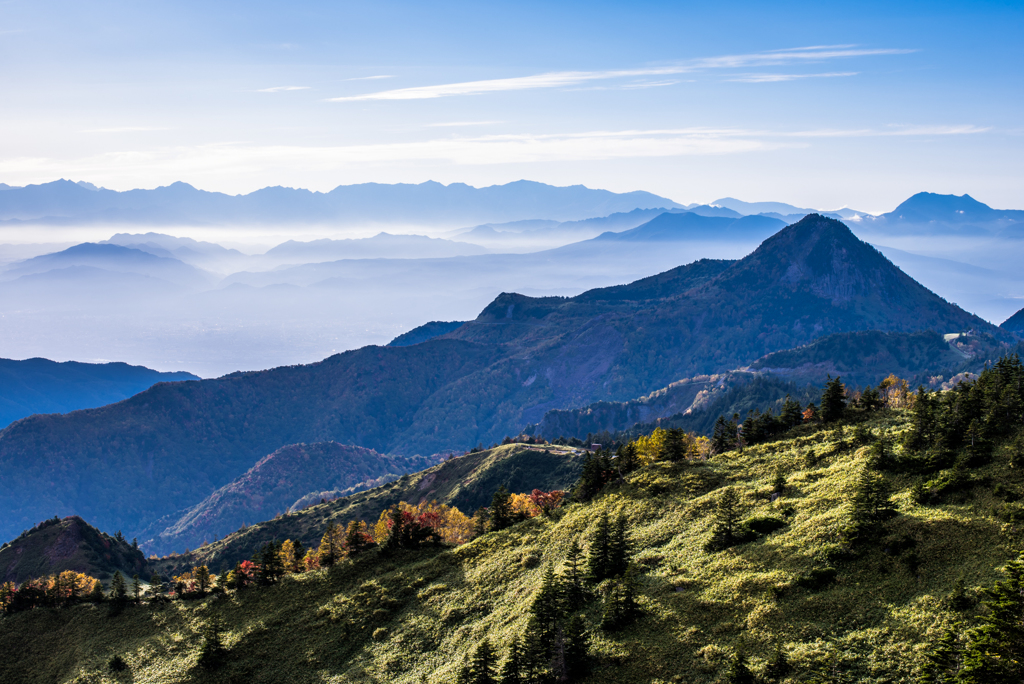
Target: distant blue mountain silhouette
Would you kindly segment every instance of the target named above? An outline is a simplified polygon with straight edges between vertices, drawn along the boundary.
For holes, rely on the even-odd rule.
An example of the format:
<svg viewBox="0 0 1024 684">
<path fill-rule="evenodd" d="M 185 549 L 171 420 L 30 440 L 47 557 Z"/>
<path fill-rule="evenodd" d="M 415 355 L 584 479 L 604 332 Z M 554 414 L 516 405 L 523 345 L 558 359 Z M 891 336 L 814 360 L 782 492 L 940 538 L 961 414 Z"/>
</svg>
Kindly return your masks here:
<svg viewBox="0 0 1024 684">
<path fill-rule="evenodd" d="M 175 258 L 157 256 L 141 250 L 112 244 L 82 243 L 61 251 L 36 257 L 11 265 L 0 274 L 0 280 L 9 281 L 20 277 L 45 273 L 61 269 L 84 267 L 120 273 L 130 273 L 155 278 L 180 285 L 198 285 L 211 283 L 212 279 L 208 274 Z"/>
<path fill-rule="evenodd" d="M 635 228 L 618 233 L 605 233 L 594 239 L 598 241 L 631 242 L 693 240 L 751 239 L 761 241 L 786 226 L 782 220 L 756 215 L 739 218 L 706 216 L 688 212 L 679 213 L 667 212 Z"/>
<path fill-rule="evenodd" d="M 0 359 L 0 429 L 15 421 L 33 414 L 48 413 L 65 413 L 76 410 L 97 407 L 123 400 L 160 382 L 190 380 L 198 380 L 198 377 L 186 372 L 164 373 L 140 366 L 133 366 L 123 363 L 96 364 L 73 362 L 60 363 L 40 358 L 24 360 Z"/>
<path fill-rule="evenodd" d="M 365 184 L 340 186 L 327 193 L 271 186 L 245 195 L 230 195 L 199 190 L 181 181 L 151 190 L 114 191 L 105 189 L 92 189 L 66 179 L 44 184 L 4 189 L 0 194 L 0 220 L 64 224 L 111 222 L 166 225 L 245 224 L 296 224 L 409 223 L 421 225 L 465 225 L 542 218 L 564 221 L 584 219 L 642 208 L 676 208 L 682 205 L 643 191 L 620 193 L 577 186 L 557 187 L 525 180 L 478 189 L 461 183 L 446 185 L 431 181 L 419 184 Z"/>
</svg>

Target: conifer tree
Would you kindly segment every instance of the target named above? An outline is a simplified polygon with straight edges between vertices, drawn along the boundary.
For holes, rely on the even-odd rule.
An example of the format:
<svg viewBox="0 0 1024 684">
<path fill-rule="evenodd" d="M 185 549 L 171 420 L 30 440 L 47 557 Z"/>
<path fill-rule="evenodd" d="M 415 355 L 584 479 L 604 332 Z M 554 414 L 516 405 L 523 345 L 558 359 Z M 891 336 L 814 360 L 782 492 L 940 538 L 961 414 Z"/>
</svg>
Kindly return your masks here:
<svg viewBox="0 0 1024 684">
<path fill-rule="evenodd" d="M 561 601 L 562 611 L 571 613 L 580 610 L 587 600 L 587 592 L 583 584 L 584 576 L 584 569 L 582 565 L 582 551 L 575 537 L 571 542 L 566 554 L 565 569 L 561 584 Z"/>
<path fill-rule="evenodd" d="M 662 446 L 661 458 L 668 461 L 677 462 L 685 460 L 687 450 L 685 436 L 685 432 L 679 428 L 672 428 L 666 431 L 664 442 Z"/>
<path fill-rule="evenodd" d="M 110 606 L 111 612 L 115 614 L 123 610 L 128 600 L 127 587 L 124 579 L 119 571 L 115 571 L 114 575 L 111 581 L 111 587 L 110 596 L 111 602 Z"/>
<path fill-rule="evenodd" d="M 480 507 L 473 517 L 473 539 L 477 538 L 486 534 L 489 523 L 489 513 L 486 507 Z"/>
<path fill-rule="evenodd" d="M 495 674 L 495 655 L 492 647 L 488 639 L 484 638 L 477 646 L 463 670 L 462 680 L 467 684 L 496 684 L 497 680 Z"/>
<path fill-rule="evenodd" d="M 732 659 L 724 681 L 728 684 L 757 684 L 757 681 L 747 664 L 746 656 L 741 652 L 736 652 Z"/>
<path fill-rule="evenodd" d="M 617 517 L 609 538 L 608 555 L 608 564 L 605 575 L 610 577 L 623 575 L 627 570 L 630 551 L 627 533 L 627 521 L 624 514 L 620 512 Z"/>
<path fill-rule="evenodd" d="M 95 580 L 87 599 L 91 602 L 95 604 L 103 602 L 104 596 L 102 584 L 99 580 Z M 0 600 L 0 605 L 2 605 L 4 601 Z"/>
<path fill-rule="evenodd" d="M 957 679 L 957 684 L 1018 684 L 1024 680 L 1024 624 L 1021 617 L 1024 613 L 1024 556 L 1008 563 L 1006 569 L 1007 579 L 999 582 L 991 589 L 985 591 L 987 612 L 980 627 L 970 633 L 963 660 L 963 668 Z"/>
<path fill-rule="evenodd" d="M 263 552 L 261 557 L 260 578 L 263 584 L 273 584 L 280 580 L 285 573 L 285 569 L 281 552 L 281 545 L 275 541 L 270 541 L 264 547 Z"/>
<path fill-rule="evenodd" d="M 161 576 L 157 573 L 152 573 L 150 580 L 151 593 L 152 592 L 154 596 L 162 596 L 164 591 L 163 580 Z"/>
<path fill-rule="evenodd" d="M 771 684 L 782 684 L 783 680 L 791 674 L 792 668 L 785 653 L 782 649 L 781 644 L 777 644 L 776 648 L 765 669 L 765 679 Z"/>
<path fill-rule="evenodd" d="M 861 394 L 859 403 L 860 407 L 867 411 L 874 411 L 880 408 L 883 404 L 878 390 L 868 386 Z"/>
<path fill-rule="evenodd" d="M 537 618 L 532 614 L 528 621 L 523 641 L 523 664 L 521 672 L 524 681 L 530 683 L 547 681 L 549 673 L 553 636 L 549 630 L 545 630 Z"/>
<path fill-rule="evenodd" d="M 381 546 L 381 550 L 387 553 L 392 553 L 406 546 L 405 539 L 407 534 L 404 517 L 403 513 L 398 505 L 393 505 L 389 511 L 389 524 L 388 533 L 386 538 Z"/>
<path fill-rule="evenodd" d="M 629 442 L 619 447 L 616 457 L 616 463 L 620 476 L 624 476 L 637 469 L 640 465 L 635 442 Z"/>
<path fill-rule="evenodd" d="M 602 511 L 589 541 L 588 562 L 588 576 L 591 581 L 598 582 L 610 576 L 611 562 L 611 531 L 607 511 Z"/>
<path fill-rule="evenodd" d="M 727 421 L 724 416 L 719 416 L 714 426 L 712 436 L 711 445 L 712 451 L 716 454 L 722 454 L 737 447 L 737 426 L 735 422 Z"/>
<path fill-rule="evenodd" d="M 305 550 L 300 540 L 292 540 L 288 539 L 280 545 L 280 553 L 282 566 L 286 572 L 295 573 L 300 573 L 304 570 L 303 561 Z"/>
<path fill-rule="evenodd" d="M 602 459 L 588 451 L 583 464 L 580 477 L 573 492 L 573 498 L 578 501 L 583 502 L 589 501 L 600 492 L 605 483 L 605 477 Z"/>
<path fill-rule="evenodd" d="M 876 534 L 880 525 L 895 514 L 895 508 L 890 499 L 890 490 L 882 475 L 871 472 L 868 468 L 864 468 L 859 476 L 852 502 L 852 522 L 845 535 L 853 543 L 864 541 Z"/>
<path fill-rule="evenodd" d="M 946 630 L 935 645 L 925 653 L 926 662 L 918 679 L 918 684 L 954 684 L 963 666 L 963 653 L 959 643 L 958 635 L 962 630 L 961 625 L 956 625 Z"/>
<path fill-rule="evenodd" d="M 525 646 L 521 637 L 515 637 L 509 648 L 509 654 L 500 669 L 497 679 L 498 684 L 525 684 L 529 681 L 526 677 L 525 666 Z"/>
<path fill-rule="evenodd" d="M 575 614 L 570 617 L 558 631 L 554 652 L 554 664 L 555 674 L 561 682 L 571 682 L 585 675 L 588 668 L 588 659 L 589 637 L 586 632 L 584 622 L 581 615 Z"/>
<path fill-rule="evenodd" d="M 346 530 L 344 544 L 345 550 L 350 556 L 358 554 L 372 544 L 372 539 L 369 538 L 365 524 L 360 521 L 353 520 L 349 522 Z"/>
<path fill-rule="evenodd" d="M 635 568 L 629 567 L 625 574 L 613 580 L 605 600 L 605 605 L 602 617 L 601 628 L 607 631 L 613 631 L 621 628 L 629 624 L 641 613 L 636 598 L 636 585 Z"/>
<path fill-rule="evenodd" d="M 199 662 L 202 667 L 211 669 L 221 665 L 227 652 L 223 642 L 224 624 L 217 618 L 213 618 L 208 622 L 203 631 L 203 643 L 200 653 Z"/>
<path fill-rule="evenodd" d="M 846 407 L 845 388 L 841 382 L 840 376 L 834 379 L 829 376 L 821 399 L 820 406 L 820 413 L 822 421 L 826 423 L 835 422 L 843 417 Z"/>
<path fill-rule="evenodd" d="M 705 547 L 707 551 L 718 551 L 734 545 L 739 541 L 739 532 L 741 512 L 739 495 L 735 487 L 728 487 L 720 496 L 716 506 L 715 521 L 711 538 Z"/>
<path fill-rule="evenodd" d="M 562 615 L 560 603 L 561 594 L 559 584 L 551 566 L 549 564 L 545 569 L 540 589 L 534 597 L 530 607 L 530 613 L 536 622 L 536 626 L 543 641 L 549 642 L 553 636 L 556 626 Z"/>
<path fill-rule="evenodd" d="M 509 493 L 505 486 L 501 485 L 493 495 L 490 510 L 491 531 L 499 531 L 511 526 L 514 522 Z"/>
<path fill-rule="evenodd" d="M 140 579 L 138 574 L 134 574 L 133 578 L 131 591 L 133 603 L 137 605 L 141 602 L 141 586 Z"/>
<path fill-rule="evenodd" d="M 802 410 L 799 402 L 795 401 L 788 394 L 785 399 L 779 419 L 785 429 L 790 429 L 802 423 Z"/>
</svg>

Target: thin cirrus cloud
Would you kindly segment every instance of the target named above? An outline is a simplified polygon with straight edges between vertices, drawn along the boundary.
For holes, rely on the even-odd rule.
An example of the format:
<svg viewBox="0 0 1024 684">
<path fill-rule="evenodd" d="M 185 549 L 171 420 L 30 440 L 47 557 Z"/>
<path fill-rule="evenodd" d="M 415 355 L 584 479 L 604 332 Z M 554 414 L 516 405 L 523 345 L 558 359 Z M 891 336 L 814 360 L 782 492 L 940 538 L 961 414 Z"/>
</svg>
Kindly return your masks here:
<svg viewBox="0 0 1024 684">
<path fill-rule="evenodd" d="M 307 86 L 277 86 L 257 90 L 256 92 L 267 93 L 272 93 L 294 91 L 307 90 L 311 88 Z"/>
<path fill-rule="evenodd" d="M 857 57 L 907 54 L 915 51 L 906 49 L 869 49 L 846 45 L 836 46 L 814 46 L 755 53 L 695 59 L 676 65 L 620 70 L 552 72 L 520 77 L 474 81 L 386 90 L 358 95 L 329 98 L 332 102 L 379 100 L 417 100 L 466 95 L 572 86 L 595 81 L 646 76 L 667 76 L 711 70 L 791 65 Z"/>
<path fill-rule="evenodd" d="M 115 127 L 105 128 L 87 129 L 81 132 L 88 133 L 112 134 L 121 133 L 146 132 L 171 130 L 170 128 L 162 127 L 133 126 L 129 127 Z"/>
<path fill-rule="evenodd" d="M 478 126 L 493 125 L 504 123 L 503 121 L 494 120 L 492 121 L 465 121 L 445 122 L 426 124 L 424 126 L 429 128 L 450 127 Z"/>
<path fill-rule="evenodd" d="M 394 75 L 370 75 L 372 76 L 355 77 L 344 79 L 342 80 L 349 81 L 376 80 L 387 79 L 394 78 Z"/>
<path fill-rule="evenodd" d="M 833 72 L 829 73 L 795 74 L 762 73 L 748 74 L 740 75 L 726 80 L 731 82 L 752 83 L 770 83 L 791 81 L 812 78 L 831 78 L 857 76 L 859 72 Z"/>
<path fill-rule="evenodd" d="M 920 125 L 857 129 L 834 129 L 779 131 L 732 128 L 696 128 L 600 131 L 542 134 L 507 134 L 441 138 L 415 142 L 336 146 L 265 146 L 227 143 L 184 147 L 163 147 L 143 151 L 113 152 L 74 160 L 64 159 L 28 158 L 0 160 L 0 173 L 18 175 L 29 182 L 58 173 L 86 175 L 105 185 L 118 186 L 118 179 L 191 175 L 215 177 L 219 174 L 279 173 L 282 168 L 321 172 L 375 164 L 427 162 L 443 162 L 464 166 L 489 166 L 505 164 L 744 154 L 811 146 L 814 139 L 901 136 L 940 136 L 981 134 L 991 129 L 972 125 Z"/>
</svg>

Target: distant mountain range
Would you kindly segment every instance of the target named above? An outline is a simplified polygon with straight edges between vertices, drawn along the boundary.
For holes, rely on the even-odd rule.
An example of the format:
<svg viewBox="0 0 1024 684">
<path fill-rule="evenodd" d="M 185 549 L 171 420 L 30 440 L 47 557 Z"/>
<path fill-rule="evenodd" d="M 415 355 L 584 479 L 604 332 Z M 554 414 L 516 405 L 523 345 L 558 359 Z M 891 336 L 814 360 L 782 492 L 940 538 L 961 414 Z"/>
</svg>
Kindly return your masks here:
<svg viewBox="0 0 1024 684">
<path fill-rule="evenodd" d="M 479 316 L 445 335 L 406 347 L 366 347 L 309 365 L 238 374 L 200 382 L 159 385 L 119 404 L 62 416 L 34 416 L 0 431 L 0 537 L 55 512 L 84 514 L 108 530 L 121 528 L 134 534 L 160 518 L 195 505 L 251 468 L 260 458 L 286 444 L 337 441 L 391 454 L 428 454 L 498 441 L 541 419 L 550 409 L 580 407 L 598 401 L 624 401 L 648 394 L 679 379 L 729 371 L 772 352 L 794 348 L 830 334 L 857 330 L 961 332 L 969 329 L 1000 339 L 1010 334 L 945 301 L 912 280 L 838 221 L 812 214 L 768 239 L 741 261 L 699 261 L 629 285 L 595 289 L 575 297 L 532 297 L 511 293 L 499 295 Z"/>
<path fill-rule="evenodd" d="M 653 242 L 691 240 L 752 240 L 761 241 L 783 228 L 787 223 L 777 219 L 758 215 L 737 217 L 727 216 L 713 217 L 690 212 L 675 213 L 666 212 L 636 228 L 616 233 L 609 232 L 598 236 L 597 240 L 617 242 Z"/>
<path fill-rule="evenodd" d="M 914 195 L 891 212 L 875 217 L 864 217 L 862 228 L 874 231 L 919 234 L 975 236 L 981 235 L 1014 238 L 1024 238 L 1024 210 L 996 210 L 968 195 L 956 196 L 923 192 Z"/>
<path fill-rule="evenodd" d="M 393 235 L 383 232 L 370 238 L 354 239 L 321 239 L 304 242 L 290 240 L 267 251 L 261 261 L 302 264 L 349 259 L 398 259 L 439 258 L 476 255 L 489 253 L 487 249 L 474 244 L 418 235 Z"/>
<path fill-rule="evenodd" d="M 24 276 L 35 275 L 74 267 L 96 269 L 112 272 L 131 274 L 151 278 L 186 287 L 211 286 L 217 281 L 212 275 L 172 257 L 158 256 L 146 251 L 114 244 L 83 243 L 58 252 L 39 256 L 13 264 L 0 273 L 0 281 L 10 281 Z"/>
<path fill-rule="evenodd" d="M 128 398 L 160 382 L 199 380 L 197 376 L 184 372 L 159 372 L 148 368 L 120 363 L 95 364 L 74 362 L 55 362 L 44 359 L 37 358 L 25 360 L 0 359 L 0 428 L 32 414 L 64 413 L 111 404 Z"/>
<path fill-rule="evenodd" d="M 64 180 L 44 184 L 0 189 L 0 221 L 66 225 L 103 222 L 148 225 L 279 225 L 316 224 L 342 226 L 359 224 L 464 225 L 541 218 L 563 221 L 583 219 L 642 208 L 676 208 L 682 205 L 656 195 L 641 191 L 618 193 L 579 186 L 557 187 L 525 180 L 478 189 L 458 182 L 446 186 L 432 181 L 414 185 L 367 184 L 340 186 L 327 193 L 271 186 L 245 195 L 230 195 L 199 190 L 182 182 L 150 190 L 113 191 Z"/>
</svg>

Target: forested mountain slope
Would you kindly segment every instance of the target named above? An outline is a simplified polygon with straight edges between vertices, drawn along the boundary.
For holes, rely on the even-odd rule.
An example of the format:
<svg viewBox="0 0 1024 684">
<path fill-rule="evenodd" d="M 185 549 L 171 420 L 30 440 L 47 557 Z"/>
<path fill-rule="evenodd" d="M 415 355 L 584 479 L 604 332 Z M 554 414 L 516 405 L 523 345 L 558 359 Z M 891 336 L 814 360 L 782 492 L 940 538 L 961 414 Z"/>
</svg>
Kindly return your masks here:
<svg viewBox="0 0 1024 684">
<path fill-rule="evenodd" d="M 12 422 L 33 414 L 64 413 L 81 409 L 97 407 L 123 400 L 160 382 L 195 380 L 200 378 L 186 372 L 162 372 L 139 366 L 133 366 L 123 363 L 92 364 L 76 362 L 56 362 L 39 358 L 22 360 L 0 359 L 0 428 L 5 427 Z"/>
<path fill-rule="evenodd" d="M 0 547 L 0 583 L 11 582 L 18 584 L 33 579 L 70 570 L 108 582 L 116 571 L 130 577 L 138 572 L 148 576 L 147 561 L 142 551 L 118 532 L 111 536 L 96 529 L 76 515 L 62 519 L 54 518 L 43 521 Z"/>
<path fill-rule="evenodd" d="M 329 490 L 367 489 L 389 479 L 395 479 L 405 474 L 420 471 L 437 463 L 440 457 L 400 457 L 385 456 L 370 449 L 333 442 L 288 445 L 265 457 L 241 476 L 178 516 L 173 515 L 152 525 L 140 534 L 148 553 L 165 553 L 192 548 L 226 535 L 244 526 L 263 520 L 269 520 L 290 510 L 305 495 L 315 494 L 317 500 L 326 496 L 337 498 Z"/>
<path fill-rule="evenodd" d="M 104 529 L 121 529 L 132 537 L 161 517 L 196 504 L 255 465 L 257 461 L 285 444 L 337 440 L 386 451 L 394 433 L 408 425 L 422 400 L 457 377 L 492 363 L 496 350 L 460 341 L 437 340 L 407 348 L 370 347 L 330 357 L 316 364 L 229 375 L 219 379 L 177 384 L 160 384 L 121 403 L 64 415 L 33 416 L 0 430 L 0 534 L 7 538 L 51 515 L 77 513 Z"/>
<path fill-rule="evenodd" d="M 230 568 L 236 563 L 249 558 L 270 541 L 288 539 L 301 541 L 306 548 L 315 547 L 329 523 L 345 526 L 350 520 L 360 520 L 372 526 L 384 510 L 401 502 L 415 505 L 433 502 L 457 507 L 468 515 L 490 504 L 493 493 L 501 486 L 514 493 L 531 492 L 534 488 L 546 491 L 568 489 L 578 480 L 585 458 L 574 449 L 544 445 L 511 444 L 456 457 L 425 470 L 407 475 L 391 483 L 247 526 L 218 541 L 195 548 L 188 554 L 176 554 L 160 560 L 157 565 L 165 575 L 201 564 L 214 568 Z"/>
<path fill-rule="evenodd" d="M 1024 567 L 1014 559 L 1021 542 L 1021 434 L 1020 362 L 1008 358 L 980 379 L 942 395 L 920 394 L 911 410 L 838 405 L 831 423 L 807 422 L 778 440 L 723 450 L 706 460 L 694 451 L 678 457 L 647 453 L 639 441 L 631 459 L 586 471 L 572 503 L 453 548 L 383 535 L 379 549 L 358 545 L 332 565 L 238 587 L 237 571 L 218 577 L 212 591 L 187 591 L 174 600 L 127 606 L 113 616 L 104 605 L 28 610 L 0 620 L 0 643 L 22 657 L 0 659 L 0 679 L 25 683 L 99 681 L 116 675 L 136 682 L 321 681 L 448 683 L 464 671 L 539 681 L 715 684 L 722 681 L 906 683 L 937 675 L 962 684 L 1020 681 L 1024 668 L 1014 656 L 1021 643 L 1015 620 L 1024 606 L 1020 590 Z"/>
<path fill-rule="evenodd" d="M 916 283 L 839 222 L 812 214 L 767 240 L 749 256 L 737 262 L 700 261 L 627 286 L 599 289 L 570 299 L 502 294 L 475 319 L 440 338 L 409 347 L 367 348 L 334 356 L 320 363 L 245 374 L 178 386 L 162 385 L 118 405 L 67 416 L 34 417 L 0 432 L 0 533 L 10 533 L 55 513 L 79 513 L 105 528 L 135 532 L 167 514 L 194 505 L 284 444 L 333 440 L 398 454 L 427 454 L 498 441 L 541 419 L 548 410 L 640 397 L 682 378 L 730 370 L 774 351 L 795 347 L 827 334 L 855 330 L 959 332 L 970 328 L 998 336 L 1008 334 L 947 302 Z M 53 485 L 57 472 L 76 485 Z"/>
</svg>

